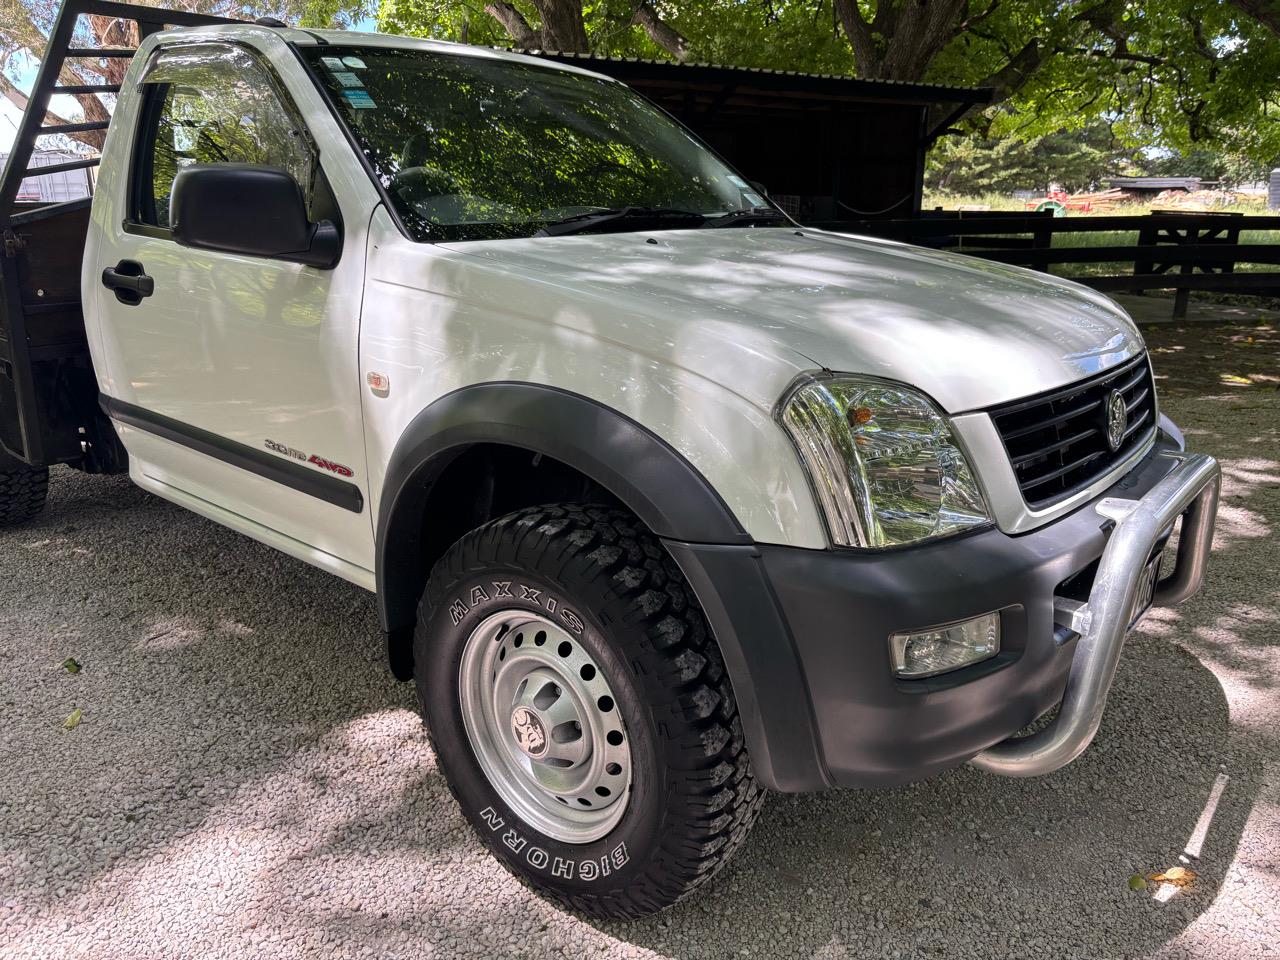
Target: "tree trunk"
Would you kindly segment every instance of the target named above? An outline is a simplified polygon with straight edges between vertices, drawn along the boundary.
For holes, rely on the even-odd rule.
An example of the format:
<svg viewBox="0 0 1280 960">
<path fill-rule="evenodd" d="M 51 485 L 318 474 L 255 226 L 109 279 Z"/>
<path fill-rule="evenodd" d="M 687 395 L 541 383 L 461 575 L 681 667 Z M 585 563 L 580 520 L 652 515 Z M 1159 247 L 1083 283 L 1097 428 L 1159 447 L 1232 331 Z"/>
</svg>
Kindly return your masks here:
<svg viewBox="0 0 1280 960">
<path fill-rule="evenodd" d="M 1001 68 L 984 79 L 979 85 L 992 88 L 994 92 L 994 102 L 1000 102 L 1007 99 L 1020 89 L 1042 64 L 1044 59 L 1043 51 L 1037 38 L 1033 38 Z"/>
<path fill-rule="evenodd" d="M 689 56 L 688 41 L 684 36 L 660 18 L 656 10 L 648 0 L 641 0 L 632 18 L 631 23 L 640 25 L 652 41 L 670 54 L 679 62 L 684 62 Z"/>
<path fill-rule="evenodd" d="M 954 37 L 968 5 L 964 0 L 907 0 L 895 15 L 895 30 L 887 45 L 882 68 L 882 75 L 885 79 L 922 80 L 933 60 Z"/>
<path fill-rule="evenodd" d="M 859 8 L 857 0 L 833 0 L 837 17 L 851 46 L 858 75 L 865 78 L 879 77 L 881 58 L 869 24 L 864 19 Z"/>
<path fill-rule="evenodd" d="M 581 0 L 532 0 L 542 20 L 541 38 L 544 49 L 572 53 L 585 53 L 589 51 Z"/>
<path fill-rule="evenodd" d="M 857 0 L 834 0 L 835 12 L 852 48 L 859 76 L 872 79 L 886 79 L 913 82 L 922 80 L 934 58 L 954 37 L 970 6 L 965 0 L 880 0 L 870 22 L 865 18 Z"/>
<path fill-rule="evenodd" d="M 1232 5 L 1268 28 L 1275 33 L 1280 34 L 1280 3 L 1275 0 L 1229 0 Z"/>
<path fill-rule="evenodd" d="M 863 78 L 913 82 L 926 81 L 933 61 L 952 42 L 976 26 L 996 10 L 1001 0 L 989 0 L 976 12 L 968 0 L 878 0 L 869 20 L 858 0 L 833 0 L 835 12 L 853 53 L 858 75 Z M 1029 36 L 1020 47 L 1007 51 L 1008 60 L 977 85 L 994 90 L 994 102 L 1004 101 L 1018 92 L 1050 56 L 1065 49 L 1061 40 L 1049 44 L 1043 36 Z M 1116 38 L 1124 7 L 1112 0 L 1098 0 L 1090 5 L 1070 7 L 1061 13 L 1071 27 Z M 1229 0 L 1239 8 L 1247 9 L 1263 23 L 1274 22 L 1280 33 L 1280 0 Z M 932 123 L 944 120 L 949 108 L 935 107 L 929 112 Z"/>
</svg>

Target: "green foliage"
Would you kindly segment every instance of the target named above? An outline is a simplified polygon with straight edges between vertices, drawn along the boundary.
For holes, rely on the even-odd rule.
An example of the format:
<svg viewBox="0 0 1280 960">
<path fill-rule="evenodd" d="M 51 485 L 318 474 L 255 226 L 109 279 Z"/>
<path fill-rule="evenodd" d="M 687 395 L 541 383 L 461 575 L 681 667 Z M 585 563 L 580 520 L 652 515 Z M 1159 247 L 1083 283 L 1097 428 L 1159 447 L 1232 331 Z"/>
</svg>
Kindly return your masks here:
<svg viewBox="0 0 1280 960">
<path fill-rule="evenodd" d="M 488 46 L 510 46 L 510 39 L 499 23 L 486 13 L 482 2 L 471 3 L 454 0 L 381 0 L 377 10 L 378 28 L 385 32 L 403 35 L 464 42 Z"/>
<path fill-rule="evenodd" d="M 1085 117 L 1107 117 L 1118 137 L 1133 146 L 1156 146 L 1182 152 L 1206 149 L 1255 168 L 1273 165 L 1280 156 L 1280 36 L 1220 0 L 1160 0 L 1127 6 L 1118 36 L 1097 36 L 1078 53 L 1050 59 L 1013 98 L 1010 131 L 1029 138 L 1078 124 Z"/>
<path fill-rule="evenodd" d="M 707 0 L 678 6 L 670 22 L 690 40 L 694 60 L 763 68 L 844 75 L 855 74 L 854 61 L 847 42 L 834 24 L 830 4 L 824 0 L 778 0 L 772 3 L 764 2 L 743 3 L 738 0 Z"/>
<path fill-rule="evenodd" d="M 1027 139 L 1013 134 L 993 137 L 975 136 L 944 138 L 929 156 L 925 184 L 930 190 L 969 194 L 1027 189 L 1043 192 L 1054 182 L 1071 191 L 1081 191 L 1097 185 L 1104 177 L 1118 175 L 1133 164 L 1132 151 L 1117 142 L 1106 122 L 1095 121 L 1078 130 L 1060 131 Z"/>
<path fill-rule="evenodd" d="M 781 0 L 772 4 L 745 4 L 738 0 L 710 0 L 657 7 L 664 21 L 689 40 L 693 61 L 851 75 L 854 63 L 847 44 L 833 24 L 829 2 Z M 379 28 L 388 32 L 497 46 L 512 46 L 512 40 L 498 22 L 485 11 L 483 0 L 382 0 L 378 10 Z M 586 0 L 582 7 L 591 49 L 594 54 L 669 59 L 669 55 L 649 39 L 640 27 L 632 23 L 636 0 Z M 513 0 L 515 5 L 532 25 L 539 23 L 536 8 L 526 0 Z"/>
<path fill-rule="evenodd" d="M 1280 35 L 1224 0 L 1157 0 L 1147 3 L 1111 0 L 1065 4 L 1057 0 L 1007 0 L 992 5 L 974 4 L 938 29 L 934 51 L 910 79 L 965 85 L 991 83 L 1008 106 L 968 118 L 965 128 L 999 144 L 1011 138 L 1026 141 L 1025 151 L 1002 145 L 1002 158 L 1017 164 L 1020 177 L 1035 170 L 1063 135 L 1104 118 L 1116 138 L 1131 148 L 1157 146 L 1184 153 L 1201 147 L 1232 155 L 1256 169 L 1280 159 Z M 702 0 L 683 3 L 670 0 L 653 4 L 663 21 L 684 36 L 693 60 L 837 74 L 855 74 L 853 51 L 830 0 Z M 510 38 L 480 0 L 381 0 L 378 19 L 383 30 L 508 47 Z M 583 0 L 582 11 L 590 47 L 597 54 L 652 57 L 668 56 L 632 21 L 636 0 Z M 913 42 L 924 28 L 911 0 L 860 0 L 861 17 L 873 28 L 873 51 L 882 56 L 895 38 Z M 1081 156 L 1066 177 L 1078 180 L 1108 172 L 1096 157 Z M 531 25 L 539 24 L 537 9 L 530 0 L 512 0 Z M 891 1 L 899 14 L 876 27 L 876 9 Z"/>
<path fill-rule="evenodd" d="M 317 29 L 334 28 L 347 29 L 352 27 L 375 12 L 377 5 L 376 0 L 288 0 L 293 8 L 294 16 L 286 22 L 296 23 L 299 27 Z"/>
<path fill-rule="evenodd" d="M 1161 147 L 1161 153 L 1203 161 L 1202 150 L 1218 155 L 1217 175 L 1244 179 L 1280 161 L 1280 5 L 1250 0 L 1003 0 L 957 4 L 908 0 L 724 0 L 649 0 L 645 7 L 683 39 L 691 60 L 845 75 L 855 74 L 854 46 L 844 24 L 864 24 L 869 39 L 857 62 L 897 79 L 995 87 L 1001 106 L 965 120 L 964 130 L 996 142 L 1015 137 L 1033 144 L 1104 118 L 1117 138 L 1130 147 Z M 190 9 L 241 16 L 269 14 L 306 27 L 350 27 L 376 10 L 381 30 L 499 47 L 513 45 L 510 36 L 481 0 L 272 0 L 264 5 L 243 0 L 145 0 Z M 671 56 L 636 22 L 637 0 L 510 0 L 535 31 L 541 22 L 539 10 L 552 6 L 580 14 L 592 53 L 659 58 Z M 14 80 L 40 52 L 57 0 L 13 0 L 0 26 L 0 57 L 5 76 Z M 113 28 L 108 17 L 81 23 L 85 41 L 102 41 Z M 80 74 L 108 73 L 123 64 L 98 67 L 75 65 Z M 894 47 L 919 53 L 890 62 Z M 891 4 L 893 16 L 876 16 Z"/>
<path fill-rule="evenodd" d="M 1271 165 L 1259 162 L 1242 153 L 1230 149 L 1202 144 L 1183 151 L 1172 150 L 1158 154 L 1143 163 L 1144 172 L 1149 175 L 1162 176 L 1196 176 L 1202 179 L 1234 184 L 1263 181 L 1267 179 Z"/>
</svg>

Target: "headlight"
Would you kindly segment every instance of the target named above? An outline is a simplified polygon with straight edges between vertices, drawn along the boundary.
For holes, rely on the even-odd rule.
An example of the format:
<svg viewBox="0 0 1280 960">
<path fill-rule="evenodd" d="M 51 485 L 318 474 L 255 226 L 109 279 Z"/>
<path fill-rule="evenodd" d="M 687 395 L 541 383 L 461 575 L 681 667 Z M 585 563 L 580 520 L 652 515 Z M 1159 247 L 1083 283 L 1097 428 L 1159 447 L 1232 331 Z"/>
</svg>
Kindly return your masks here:
<svg viewBox="0 0 1280 960">
<path fill-rule="evenodd" d="M 805 381 L 786 398 L 780 412 L 781 422 L 794 441 L 809 474 L 833 541 L 841 546 L 878 547 L 894 546 L 950 535 L 989 522 L 989 513 L 968 463 L 956 444 L 946 420 L 927 397 L 905 386 L 862 378 L 835 376 Z"/>
</svg>

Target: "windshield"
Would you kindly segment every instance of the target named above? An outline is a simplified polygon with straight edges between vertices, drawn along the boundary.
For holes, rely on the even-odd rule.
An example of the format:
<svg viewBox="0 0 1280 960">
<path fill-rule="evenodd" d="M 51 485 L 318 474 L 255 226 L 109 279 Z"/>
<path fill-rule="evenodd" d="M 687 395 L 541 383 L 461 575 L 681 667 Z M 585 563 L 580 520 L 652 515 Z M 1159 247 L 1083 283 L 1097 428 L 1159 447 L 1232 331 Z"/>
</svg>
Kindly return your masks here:
<svg viewBox="0 0 1280 960">
<path fill-rule="evenodd" d="M 686 227 L 694 220 L 764 207 L 766 201 L 679 125 L 622 84 L 572 72 L 502 59 L 387 48 L 324 46 L 304 50 L 409 231 L 421 242 L 525 237 L 547 232 L 638 229 L 653 222 Z"/>
</svg>

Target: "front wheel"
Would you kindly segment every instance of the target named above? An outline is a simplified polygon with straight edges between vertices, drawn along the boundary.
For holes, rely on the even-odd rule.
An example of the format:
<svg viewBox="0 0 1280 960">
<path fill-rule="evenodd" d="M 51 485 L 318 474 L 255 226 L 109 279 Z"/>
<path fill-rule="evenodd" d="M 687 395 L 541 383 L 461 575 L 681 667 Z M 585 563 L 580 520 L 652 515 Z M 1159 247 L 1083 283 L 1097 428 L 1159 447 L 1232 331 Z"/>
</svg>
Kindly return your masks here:
<svg viewBox="0 0 1280 960">
<path fill-rule="evenodd" d="M 484 843 L 517 877 L 572 908 L 597 917 L 634 917 L 668 907 L 713 874 L 741 844 L 758 813 L 764 796 L 752 774 L 729 681 L 697 600 L 664 548 L 634 517 L 613 508 L 566 505 L 526 509 L 487 524 L 461 539 L 435 567 L 422 601 L 415 639 L 415 680 L 428 729 L 451 789 Z"/>
</svg>

